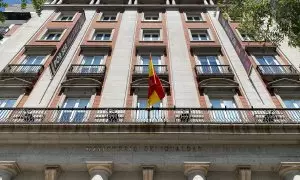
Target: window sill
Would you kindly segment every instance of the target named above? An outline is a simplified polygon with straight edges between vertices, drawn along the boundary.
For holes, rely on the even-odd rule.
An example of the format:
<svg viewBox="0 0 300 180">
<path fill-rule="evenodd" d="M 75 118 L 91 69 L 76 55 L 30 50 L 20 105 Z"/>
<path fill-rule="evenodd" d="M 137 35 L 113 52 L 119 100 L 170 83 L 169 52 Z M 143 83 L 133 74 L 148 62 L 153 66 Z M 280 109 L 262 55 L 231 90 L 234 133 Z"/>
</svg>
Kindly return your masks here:
<svg viewBox="0 0 300 180">
<path fill-rule="evenodd" d="M 67 21 L 55 20 L 50 21 L 53 22 L 73 22 L 73 20 Z"/>
<path fill-rule="evenodd" d="M 86 42 L 112 42 L 112 40 L 89 40 Z"/>
<path fill-rule="evenodd" d="M 118 22 L 118 20 L 110 21 L 97 20 L 96 22 L 105 23 L 114 23 Z"/>
<path fill-rule="evenodd" d="M 138 41 L 141 43 L 163 43 L 164 41 L 163 40 L 151 41 L 143 40 Z"/>
<path fill-rule="evenodd" d="M 36 40 L 36 42 L 60 42 L 60 40 Z"/>
<path fill-rule="evenodd" d="M 216 42 L 213 40 L 191 40 L 190 42 L 194 43 L 205 42 Z"/>
<path fill-rule="evenodd" d="M 162 23 L 162 20 L 153 21 L 147 20 L 143 20 L 140 22 L 145 23 Z"/>
<path fill-rule="evenodd" d="M 187 20 L 184 22 L 189 23 L 206 23 L 207 21 L 206 20 L 200 21 L 191 21 Z"/>
</svg>

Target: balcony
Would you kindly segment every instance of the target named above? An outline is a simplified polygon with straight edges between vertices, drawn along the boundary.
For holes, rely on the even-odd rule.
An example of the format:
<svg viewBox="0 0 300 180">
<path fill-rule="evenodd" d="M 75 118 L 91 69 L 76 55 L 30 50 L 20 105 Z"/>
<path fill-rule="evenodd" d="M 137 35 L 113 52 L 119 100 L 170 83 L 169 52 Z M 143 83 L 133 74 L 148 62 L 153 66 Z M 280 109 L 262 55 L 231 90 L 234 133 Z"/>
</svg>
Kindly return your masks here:
<svg viewBox="0 0 300 180">
<path fill-rule="evenodd" d="M 258 65 L 257 68 L 258 71 L 264 80 L 268 82 L 273 81 L 279 79 L 286 78 L 290 79 L 299 80 L 299 72 L 291 65 Z"/>
<path fill-rule="evenodd" d="M 104 65 L 71 65 L 70 69 L 68 70 L 67 77 L 68 79 L 77 78 L 92 78 L 97 80 L 101 80 L 104 78 L 106 70 L 106 66 Z"/>
<path fill-rule="evenodd" d="M 225 78 L 233 80 L 234 78 L 234 74 L 232 71 L 230 66 L 228 65 L 196 65 L 195 68 L 196 74 L 199 81 L 206 80 L 204 79 L 217 78 Z"/>
<path fill-rule="evenodd" d="M 84 108 L 77 109 L 75 108 L 69 109 L 65 108 L 61 109 L 57 108 L 0 108 L 0 124 L 14 124 L 18 123 L 39 124 L 126 124 L 130 123 L 141 124 L 165 123 L 170 124 L 279 124 L 296 124 L 300 123 L 300 109 L 236 109 L 230 108 L 220 109 L 190 108 L 110 108 L 100 108 L 96 109 Z"/>
<path fill-rule="evenodd" d="M 33 65 L 15 64 L 8 64 L 10 65 L 6 66 L 0 74 L 2 78 L 10 78 L 15 77 L 32 81 L 37 79 L 44 69 L 44 66 L 42 65 Z"/>
<path fill-rule="evenodd" d="M 133 80 L 133 81 L 137 79 L 143 78 L 147 78 L 149 75 L 149 66 L 147 65 L 135 65 L 134 68 L 132 76 Z M 168 77 L 169 77 L 168 73 L 168 69 L 167 65 L 154 65 L 154 68 L 157 75 L 162 79 L 168 81 Z"/>
</svg>

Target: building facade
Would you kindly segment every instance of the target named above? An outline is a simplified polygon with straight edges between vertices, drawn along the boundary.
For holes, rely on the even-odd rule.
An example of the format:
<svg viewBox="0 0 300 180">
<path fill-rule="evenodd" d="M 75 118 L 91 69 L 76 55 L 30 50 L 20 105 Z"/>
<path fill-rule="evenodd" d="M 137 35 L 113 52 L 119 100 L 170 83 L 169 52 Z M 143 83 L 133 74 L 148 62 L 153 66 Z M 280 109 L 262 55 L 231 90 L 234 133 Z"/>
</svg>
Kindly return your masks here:
<svg viewBox="0 0 300 180">
<path fill-rule="evenodd" d="M 183 180 L 300 180 L 300 126 L 300 83 L 299 79 L 300 49 L 289 47 L 286 40 L 279 47 L 267 42 L 256 42 L 248 35 L 238 31 L 238 22 L 225 20 L 218 10 L 216 1 L 212 0 L 54 0 L 45 2 L 40 16 L 31 12 L 31 18 L 19 27 L 0 46 L 1 61 L 0 66 L 0 177 L 4 180 Z M 150 55 L 167 96 L 152 108 L 147 108 L 148 68 Z"/>
</svg>

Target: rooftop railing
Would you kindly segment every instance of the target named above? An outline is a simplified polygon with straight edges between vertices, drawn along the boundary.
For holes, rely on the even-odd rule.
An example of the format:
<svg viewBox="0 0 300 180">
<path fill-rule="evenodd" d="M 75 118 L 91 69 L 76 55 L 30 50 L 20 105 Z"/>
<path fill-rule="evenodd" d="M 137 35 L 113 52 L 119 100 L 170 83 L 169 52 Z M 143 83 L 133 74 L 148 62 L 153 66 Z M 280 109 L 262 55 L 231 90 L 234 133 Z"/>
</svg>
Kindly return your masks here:
<svg viewBox="0 0 300 180">
<path fill-rule="evenodd" d="M 202 108 L 95 108 L 78 108 L 74 109 L 66 108 L 0 108 L 0 124 L 28 123 L 31 124 L 65 124 L 104 123 L 153 123 L 171 123 L 188 124 L 192 123 L 207 124 L 291 124 L 300 122 L 300 109 L 232 109 L 227 108 L 223 109 L 217 108 L 212 108 L 208 109 Z"/>
</svg>

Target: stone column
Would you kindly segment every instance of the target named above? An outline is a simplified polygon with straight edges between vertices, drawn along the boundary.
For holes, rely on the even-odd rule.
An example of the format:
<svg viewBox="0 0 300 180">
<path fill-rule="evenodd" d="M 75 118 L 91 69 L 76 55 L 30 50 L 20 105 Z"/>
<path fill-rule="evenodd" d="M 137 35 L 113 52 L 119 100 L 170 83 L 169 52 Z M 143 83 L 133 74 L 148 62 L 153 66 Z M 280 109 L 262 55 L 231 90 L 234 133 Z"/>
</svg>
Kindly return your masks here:
<svg viewBox="0 0 300 180">
<path fill-rule="evenodd" d="M 14 161 L 0 161 L 0 179 L 3 180 L 12 180 L 18 173 L 19 175 L 20 170 L 16 162 Z"/>
<path fill-rule="evenodd" d="M 47 165 L 45 168 L 45 180 L 57 180 L 59 176 L 61 171 L 60 166 L 56 165 Z"/>
<path fill-rule="evenodd" d="M 112 173 L 112 169 L 113 165 L 111 161 L 88 161 L 87 164 L 87 168 L 89 173 L 91 177 L 91 180 L 108 180 L 108 178 Z"/>
<path fill-rule="evenodd" d="M 155 166 L 142 166 L 143 170 L 143 180 L 153 180 L 154 174 L 154 172 Z"/>
<path fill-rule="evenodd" d="M 238 166 L 237 168 L 238 180 L 251 180 L 251 170 L 250 166 Z"/>
<path fill-rule="evenodd" d="M 210 163 L 206 162 L 185 162 L 184 165 L 184 173 L 188 178 L 188 180 L 205 180 L 206 178 L 206 177 Z"/>
<path fill-rule="evenodd" d="M 279 170 L 279 174 L 282 179 L 285 180 L 293 180 L 296 175 L 299 175 L 300 177 L 300 162 L 281 162 Z"/>
</svg>

